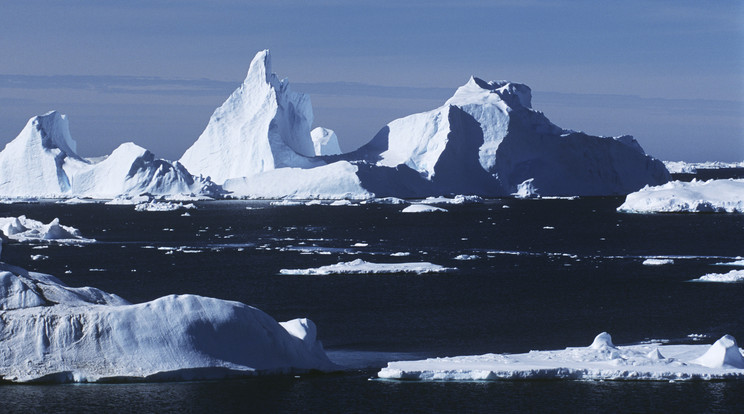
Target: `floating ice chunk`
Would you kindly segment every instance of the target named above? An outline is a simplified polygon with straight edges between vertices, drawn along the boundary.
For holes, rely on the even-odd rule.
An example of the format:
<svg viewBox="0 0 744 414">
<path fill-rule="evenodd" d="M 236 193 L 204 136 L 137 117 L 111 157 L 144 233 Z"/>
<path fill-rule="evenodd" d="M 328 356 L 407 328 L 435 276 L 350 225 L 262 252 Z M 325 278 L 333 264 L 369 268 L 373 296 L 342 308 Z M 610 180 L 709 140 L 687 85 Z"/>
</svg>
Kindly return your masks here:
<svg viewBox="0 0 744 414">
<path fill-rule="evenodd" d="M 386 367 L 379 371 L 378 377 L 386 379 L 447 380 L 471 380 L 475 381 L 509 379 L 515 380 L 534 379 L 603 380 L 656 380 L 660 381 L 679 380 L 744 379 L 744 359 L 734 339 L 727 335 L 708 349 L 708 345 L 670 345 L 646 344 L 627 346 L 613 346 L 609 333 L 602 333 L 596 337 L 592 345 L 585 348 L 569 348 L 551 351 L 533 351 L 523 354 L 492 354 L 429 359 L 425 360 L 389 362 Z"/>
<path fill-rule="evenodd" d="M 744 259 L 740 260 L 737 260 L 730 262 L 715 263 L 715 265 L 726 266 L 744 267 Z"/>
<path fill-rule="evenodd" d="M 643 265 L 652 266 L 665 265 L 670 264 L 674 264 L 674 260 L 672 259 L 663 259 L 647 258 L 649 259 L 645 259 L 642 263 Z"/>
<path fill-rule="evenodd" d="M 0 217 L 0 229 L 5 235 L 11 239 L 19 241 L 54 241 L 59 243 L 82 242 L 92 242 L 96 240 L 84 238 L 78 229 L 69 226 L 61 225 L 58 218 L 53 219 L 49 224 L 45 224 L 39 221 L 27 218 L 23 216 L 17 217 Z"/>
<path fill-rule="evenodd" d="M 707 274 L 700 277 L 701 278 L 690 280 L 693 282 L 714 282 L 729 283 L 744 282 L 744 270 L 734 270 L 723 274 L 715 273 Z"/>
<path fill-rule="evenodd" d="M 197 207 L 192 203 L 187 204 L 167 202 L 149 201 L 151 202 L 142 203 L 135 205 L 135 211 L 142 212 L 159 212 L 174 211 L 182 209 L 194 209 Z"/>
<path fill-rule="evenodd" d="M 365 261 L 361 259 L 357 259 L 349 262 L 342 262 L 335 264 L 315 268 L 301 269 L 282 269 L 278 272 L 283 275 L 320 275 L 343 274 L 381 274 L 414 273 L 419 274 L 448 272 L 455 269 L 449 268 L 427 262 L 397 263 L 374 263 Z"/>
<path fill-rule="evenodd" d="M 362 201 L 361 204 L 381 204 L 392 205 L 407 204 L 408 202 L 400 198 L 392 197 L 384 197 L 380 198 L 374 198 Z"/>
<path fill-rule="evenodd" d="M 730 335 L 725 335 L 716 341 L 704 354 L 691 362 L 711 368 L 735 368 L 744 369 L 744 357 L 734 337 Z"/>
<path fill-rule="evenodd" d="M 518 198 L 539 198 L 539 193 L 534 183 L 534 178 L 530 178 L 517 185 L 517 191 L 514 193 L 512 195 Z"/>
<path fill-rule="evenodd" d="M 429 205 L 421 204 L 411 204 L 403 209 L 401 212 L 404 213 L 417 213 L 438 212 L 447 212 L 447 210 L 445 209 Z"/>
<path fill-rule="evenodd" d="M 476 260 L 480 259 L 480 256 L 476 255 L 474 255 L 460 254 L 453 258 L 456 260 L 468 261 L 471 260 Z"/>
<path fill-rule="evenodd" d="M 457 195 L 453 198 L 449 198 L 441 196 L 435 197 L 428 197 L 420 202 L 422 204 L 470 204 L 481 203 L 484 201 L 481 197 L 474 195 Z"/>
<path fill-rule="evenodd" d="M 728 179 L 726 180 L 718 180 L 683 182 L 677 181 L 670 182 L 663 185 L 651 187 L 647 186 L 636 192 L 627 195 L 625 202 L 616 210 L 621 212 L 630 213 L 713 212 L 744 213 L 744 179 Z"/>
<path fill-rule="evenodd" d="M 330 203 L 329 206 L 350 206 L 354 205 L 351 201 L 346 199 L 341 199 L 343 200 L 336 200 Z"/>
</svg>

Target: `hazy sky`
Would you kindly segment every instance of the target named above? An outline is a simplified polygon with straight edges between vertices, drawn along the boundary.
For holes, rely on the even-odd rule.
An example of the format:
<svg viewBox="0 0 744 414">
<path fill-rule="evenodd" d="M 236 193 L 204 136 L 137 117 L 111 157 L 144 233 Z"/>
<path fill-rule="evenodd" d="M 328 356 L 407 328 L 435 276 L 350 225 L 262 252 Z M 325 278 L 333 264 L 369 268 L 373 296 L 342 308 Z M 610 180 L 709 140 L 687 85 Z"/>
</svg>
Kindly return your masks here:
<svg viewBox="0 0 744 414">
<path fill-rule="evenodd" d="M 197 139 L 215 108 L 242 82 L 254 53 L 269 47 L 277 75 L 289 78 L 294 90 L 311 94 L 317 125 L 336 129 L 343 150 L 354 150 L 394 118 L 439 107 L 470 75 L 525 83 L 533 89 L 533 105 L 559 126 L 598 135 L 634 134 L 648 153 L 665 160 L 744 161 L 744 1 L 625 1 L 621 2 L 516 0 L 490 1 L 362 1 L 236 0 L 198 1 L 0 0 L 0 146 L 14 138 L 30 117 L 55 109 L 67 114 L 81 156 L 107 154 L 124 141 L 134 141 L 164 158 L 176 159 Z"/>
</svg>

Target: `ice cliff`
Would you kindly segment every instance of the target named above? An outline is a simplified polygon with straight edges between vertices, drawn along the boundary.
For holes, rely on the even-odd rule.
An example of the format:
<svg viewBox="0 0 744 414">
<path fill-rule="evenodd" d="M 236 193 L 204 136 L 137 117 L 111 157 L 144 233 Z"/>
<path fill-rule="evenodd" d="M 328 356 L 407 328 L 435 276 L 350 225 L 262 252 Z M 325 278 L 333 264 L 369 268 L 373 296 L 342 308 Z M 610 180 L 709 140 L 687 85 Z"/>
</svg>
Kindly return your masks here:
<svg viewBox="0 0 744 414">
<path fill-rule="evenodd" d="M 299 319 L 279 323 L 260 310 L 241 303 L 191 295 L 170 295 L 146 303 L 132 304 L 117 296 L 91 287 L 76 288 L 68 287 L 55 277 L 0 263 L 0 380 L 16 382 L 93 382 L 107 380 L 184 380 L 231 377 L 257 374 L 302 372 L 312 370 L 330 371 L 337 368 L 327 357 L 320 342 L 316 338 L 316 328 L 311 320 Z"/>
<path fill-rule="evenodd" d="M 19 135 L 0 152 L 0 197 L 34 197 L 67 198 L 78 196 L 101 198 L 112 198 L 118 196 L 131 196 L 147 193 L 154 195 L 194 194 L 199 195 L 217 195 L 220 190 L 212 183 L 205 179 L 193 177 L 181 164 L 158 159 L 150 152 L 132 143 L 123 144 L 102 160 L 93 161 L 80 157 L 76 152 L 76 144 L 70 134 L 66 116 L 54 111 L 31 118 Z"/>
</svg>

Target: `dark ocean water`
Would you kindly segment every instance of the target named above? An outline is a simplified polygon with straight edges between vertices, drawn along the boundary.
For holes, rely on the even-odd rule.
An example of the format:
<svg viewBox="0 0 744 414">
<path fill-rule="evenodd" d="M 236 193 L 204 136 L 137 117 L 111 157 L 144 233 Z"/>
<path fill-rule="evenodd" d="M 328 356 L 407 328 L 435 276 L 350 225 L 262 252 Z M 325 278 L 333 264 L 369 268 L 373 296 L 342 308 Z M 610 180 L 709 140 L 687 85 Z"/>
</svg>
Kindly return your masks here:
<svg viewBox="0 0 744 414">
<path fill-rule="evenodd" d="M 498 200 L 482 204 L 447 206 L 448 214 L 401 214 L 402 206 L 370 205 L 347 207 L 269 206 L 268 202 L 202 202 L 186 216 L 179 212 L 135 212 L 131 206 L 40 204 L 0 205 L 0 217 L 24 215 L 47 222 L 55 217 L 99 242 L 76 246 L 5 243 L 3 261 L 57 276 L 71 286 L 94 286 L 139 303 L 172 293 L 190 293 L 240 301 L 260 308 L 280 321 L 304 316 L 314 320 L 331 358 L 350 369 L 342 374 L 185 383 L 0 386 L 0 410 L 57 412 L 76 411 L 451 412 L 493 411 L 736 412 L 744 411 L 744 383 L 633 383 L 537 381 L 484 383 L 420 383 L 368 380 L 389 360 L 587 346 L 598 332 L 610 331 L 616 344 L 631 344 L 651 338 L 691 344 L 694 338 L 710 343 L 727 332 L 744 342 L 744 284 L 688 283 L 707 273 L 724 273 L 734 268 L 717 265 L 744 255 L 744 215 L 630 215 L 614 212 L 622 198 L 566 200 Z M 359 258 L 375 262 L 426 261 L 458 269 L 454 273 L 418 275 L 279 276 L 279 269 L 315 267 Z M 673 257 L 674 265 L 644 266 L 642 261 L 649 256 Z M 460 254 L 477 256 L 476 260 L 454 260 Z M 46 260 L 31 260 L 37 254 L 48 256 Z M 408 256 L 390 256 L 399 251 Z"/>
</svg>

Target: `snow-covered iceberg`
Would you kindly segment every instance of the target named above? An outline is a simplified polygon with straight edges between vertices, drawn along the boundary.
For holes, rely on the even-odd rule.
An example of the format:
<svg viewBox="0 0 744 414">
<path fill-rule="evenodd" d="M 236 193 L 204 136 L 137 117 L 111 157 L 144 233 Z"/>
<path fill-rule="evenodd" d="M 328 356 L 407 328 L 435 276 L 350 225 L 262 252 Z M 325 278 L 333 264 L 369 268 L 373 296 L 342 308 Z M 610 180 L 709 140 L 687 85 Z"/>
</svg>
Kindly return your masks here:
<svg viewBox="0 0 744 414">
<path fill-rule="evenodd" d="M 744 179 L 726 179 L 721 180 L 696 181 L 688 182 L 674 181 L 658 186 L 647 186 L 636 192 L 628 194 L 624 203 L 617 210 L 625 213 L 714 212 L 744 213 Z"/>
<path fill-rule="evenodd" d="M 121 195 L 134 196 L 144 193 L 159 195 L 193 194 L 205 196 L 217 196 L 221 190 L 208 180 L 194 177 L 180 164 L 158 159 L 150 152 L 132 143 L 122 144 L 108 156 L 101 159 L 85 159 L 76 154 L 76 144 L 70 134 L 66 116 L 54 111 L 31 118 L 19 135 L 0 152 L 0 174 L 3 178 L 0 183 L 0 196 L 11 198 L 69 198 L 78 197 L 113 198 Z"/>
<path fill-rule="evenodd" d="M 191 295 L 170 295 L 145 303 L 131 304 L 119 297 L 94 288 L 71 288 L 52 276 L 28 271 L 0 262 L 0 380 L 16 382 L 80 382 L 150 380 L 185 380 L 230 377 L 274 373 L 306 372 L 312 370 L 330 371 L 338 368 L 327 357 L 316 335 L 316 328 L 311 320 L 299 319 L 279 323 L 260 310 L 241 303 Z"/>
<path fill-rule="evenodd" d="M 413 273 L 418 274 L 451 272 L 454 268 L 449 268 L 427 262 L 391 263 L 378 263 L 368 262 L 361 259 L 356 259 L 349 262 L 343 262 L 316 268 L 298 269 L 282 269 L 278 272 L 283 275 L 321 275 L 344 274 L 384 274 Z"/>
<path fill-rule="evenodd" d="M 37 220 L 27 218 L 25 215 L 17 217 L 0 217 L 0 230 L 4 235 L 10 239 L 24 242 L 29 241 L 53 241 L 63 243 L 93 242 L 94 240 L 83 237 L 79 229 L 73 227 L 60 224 L 59 219 L 56 218 L 47 224 Z"/>
<path fill-rule="evenodd" d="M 383 379 L 443 381 L 453 380 L 464 381 L 543 379 L 592 380 L 709 380 L 744 379 L 744 356 L 733 337 L 726 335 L 712 345 L 675 345 L 647 344 L 615 347 L 608 333 L 600 333 L 589 347 L 547 351 L 533 351 L 522 354 L 491 354 L 428 359 L 424 360 L 390 362 L 377 375 Z"/>
</svg>

